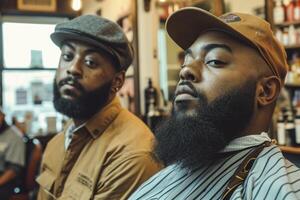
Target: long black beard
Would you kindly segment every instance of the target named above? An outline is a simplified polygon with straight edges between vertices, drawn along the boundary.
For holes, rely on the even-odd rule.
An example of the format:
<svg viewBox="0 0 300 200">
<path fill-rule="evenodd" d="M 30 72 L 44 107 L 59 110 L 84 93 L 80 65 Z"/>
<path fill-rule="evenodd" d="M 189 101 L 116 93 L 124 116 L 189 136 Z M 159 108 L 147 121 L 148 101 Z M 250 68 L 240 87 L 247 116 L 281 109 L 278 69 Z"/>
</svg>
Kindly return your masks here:
<svg viewBox="0 0 300 200">
<path fill-rule="evenodd" d="M 243 86 L 230 91 L 212 102 L 209 105 L 204 95 L 198 93 L 198 104 L 195 108 L 195 113 L 191 115 L 186 115 L 184 109 L 173 111 L 173 115 L 159 126 L 156 131 L 156 137 L 155 152 L 160 160 L 167 166 L 175 163 L 179 164 L 182 168 L 193 169 L 204 163 L 217 160 L 219 157 L 218 152 L 222 150 L 230 141 L 239 136 L 249 122 L 253 114 L 256 83 L 252 80 L 246 82 Z M 189 107 L 182 105 L 183 109 Z"/>
<path fill-rule="evenodd" d="M 79 83 L 76 84 L 82 93 L 80 97 L 79 97 L 75 100 L 70 100 L 62 98 L 60 93 L 59 91 L 59 87 L 54 79 L 54 92 L 53 103 L 56 110 L 57 111 L 71 118 L 76 119 L 87 119 L 94 115 L 95 114 L 101 109 L 105 106 L 108 100 L 111 87 L 111 81 L 103 85 L 95 90 L 90 92 L 86 92 L 82 86 L 80 87 Z"/>
</svg>

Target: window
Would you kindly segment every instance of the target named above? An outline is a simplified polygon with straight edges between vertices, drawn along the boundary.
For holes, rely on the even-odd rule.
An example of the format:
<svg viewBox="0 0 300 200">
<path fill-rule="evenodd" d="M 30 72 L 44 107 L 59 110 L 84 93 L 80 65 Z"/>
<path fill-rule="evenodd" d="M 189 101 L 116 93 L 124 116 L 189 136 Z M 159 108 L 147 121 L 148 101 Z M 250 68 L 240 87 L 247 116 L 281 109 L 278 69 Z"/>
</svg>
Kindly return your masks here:
<svg viewBox="0 0 300 200">
<path fill-rule="evenodd" d="M 54 31 L 55 24 L 66 20 L 66 18 L 44 17 L 30 17 L 24 16 L 20 17 L 14 16 L 5 16 L 1 18 L 2 36 L 0 43 L 2 47 L 2 62 L 0 62 L 2 82 L 2 103 L 3 109 L 6 114 L 6 119 L 9 123 L 13 116 L 22 121 L 26 119 L 26 125 L 28 134 L 32 136 L 43 133 L 54 132 L 60 130 L 62 117 L 61 115 L 55 112 L 52 103 L 52 92 L 55 69 L 57 68 L 60 51 L 52 42 L 49 35 Z"/>
</svg>

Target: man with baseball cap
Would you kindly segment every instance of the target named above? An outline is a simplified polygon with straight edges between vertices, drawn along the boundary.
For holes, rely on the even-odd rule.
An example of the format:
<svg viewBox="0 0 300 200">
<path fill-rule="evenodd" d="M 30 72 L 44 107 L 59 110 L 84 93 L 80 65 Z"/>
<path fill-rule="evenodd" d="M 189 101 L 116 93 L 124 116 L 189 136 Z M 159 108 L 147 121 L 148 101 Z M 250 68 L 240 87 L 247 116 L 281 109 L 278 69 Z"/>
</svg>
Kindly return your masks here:
<svg viewBox="0 0 300 200">
<path fill-rule="evenodd" d="M 218 17 L 198 8 L 183 8 L 172 14 L 167 20 L 166 27 L 168 33 L 175 43 L 185 50 L 185 60 L 180 72 L 180 80 L 176 89 L 172 116 L 157 129 L 155 151 L 158 157 L 167 167 L 148 180 L 129 198 L 130 200 L 165 199 L 263 199 L 300 199 L 300 170 L 284 158 L 279 148 L 272 142 L 267 133 L 270 127 L 273 111 L 288 68 L 285 51 L 275 38 L 269 24 L 264 20 L 252 15 L 239 13 L 228 13 Z"/>
<path fill-rule="evenodd" d="M 152 150 L 153 134 L 139 119 L 122 107 L 115 93 L 121 88 L 124 82 L 125 73 L 133 58 L 133 50 L 121 28 L 115 23 L 104 18 L 91 15 L 85 15 L 57 25 L 51 36 L 52 41 L 61 49 L 61 55 L 54 83 L 54 106 L 57 111 L 71 118 L 62 132 L 54 137 L 48 144 L 43 157 L 40 176 L 36 179 L 40 186 L 39 199 L 76 199 L 80 200 L 95 199 L 125 199 L 142 183 L 161 168 L 153 159 Z"/>
</svg>

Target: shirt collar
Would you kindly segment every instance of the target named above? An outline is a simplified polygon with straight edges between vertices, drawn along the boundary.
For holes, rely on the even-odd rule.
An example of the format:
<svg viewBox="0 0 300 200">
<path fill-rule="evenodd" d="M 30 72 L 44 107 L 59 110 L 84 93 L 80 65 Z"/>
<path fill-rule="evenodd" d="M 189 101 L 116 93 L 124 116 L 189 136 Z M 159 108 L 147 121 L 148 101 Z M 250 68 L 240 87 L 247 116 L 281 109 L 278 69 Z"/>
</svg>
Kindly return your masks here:
<svg viewBox="0 0 300 200">
<path fill-rule="evenodd" d="M 116 96 L 112 101 L 103 108 L 86 122 L 80 126 L 74 129 L 73 128 L 73 133 L 77 134 L 76 133 L 76 132 L 83 128 L 86 128 L 91 135 L 93 139 L 95 139 L 101 135 L 104 131 L 111 123 L 117 116 L 121 110 L 121 105 L 118 98 Z M 73 120 L 72 119 L 72 124 L 74 124 Z"/>
<path fill-rule="evenodd" d="M 237 138 L 231 141 L 221 152 L 230 152 L 237 151 L 252 147 L 259 145 L 266 141 L 270 141 L 271 143 L 271 140 L 266 132 L 262 132 L 261 134 L 255 135 L 249 135 Z"/>
</svg>

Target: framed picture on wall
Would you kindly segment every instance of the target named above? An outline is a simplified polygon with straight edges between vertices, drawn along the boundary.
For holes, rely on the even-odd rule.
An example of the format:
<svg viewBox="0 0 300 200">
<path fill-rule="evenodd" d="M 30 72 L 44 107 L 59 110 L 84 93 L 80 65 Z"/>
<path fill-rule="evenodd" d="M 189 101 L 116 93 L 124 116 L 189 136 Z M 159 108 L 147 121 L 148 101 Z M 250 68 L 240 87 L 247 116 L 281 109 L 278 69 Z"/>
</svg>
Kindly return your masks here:
<svg viewBox="0 0 300 200">
<path fill-rule="evenodd" d="M 52 12 L 56 11 L 56 0 L 18 0 L 17 2 L 17 6 L 19 10 L 34 11 L 41 11 Z"/>
</svg>

